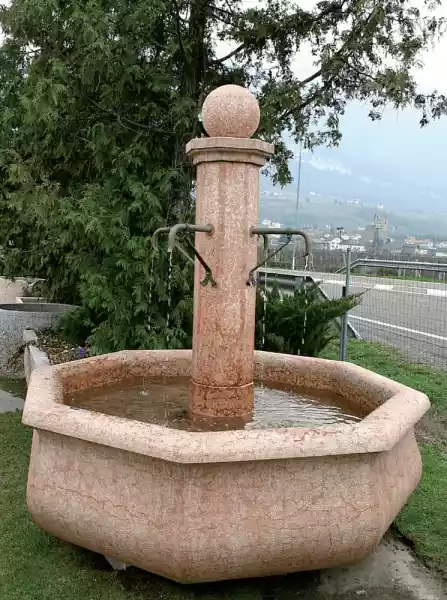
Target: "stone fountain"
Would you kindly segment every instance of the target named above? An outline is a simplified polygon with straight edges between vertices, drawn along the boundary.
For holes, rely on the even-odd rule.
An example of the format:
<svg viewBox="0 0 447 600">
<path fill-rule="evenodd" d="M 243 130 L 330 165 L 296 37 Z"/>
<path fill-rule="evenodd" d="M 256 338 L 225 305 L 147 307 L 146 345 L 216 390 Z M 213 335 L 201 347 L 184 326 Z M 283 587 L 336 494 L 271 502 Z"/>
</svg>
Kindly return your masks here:
<svg viewBox="0 0 447 600">
<path fill-rule="evenodd" d="M 169 233 L 168 249 L 185 248 L 178 240 L 195 231 L 195 244 L 188 243 L 195 260 L 193 351 L 126 351 L 37 370 L 32 374 L 22 421 L 34 429 L 27 490 L 28 507 L 37 525 L 59 538 L 128 564 L 186 583 L 271 575 L 346 565 L 359 561 L 374 549 L 421 479 L 421 460 L 413 429 L 430 405 L 425 395 L 349 363 L 254 351 L 255 297 L 254 277 L 257 259 L 257 237 L 266 233 L 258 228 L 259 170 L 273 150 L 271 145 L 251 137 L 259 123 L 259 107 L 251 93 L 237 86 L 224 86 L 210 94 L 203 105 L 203 122 L 209 137 L 192 140 L 186 149 L 197 168 L 196 225 L 181 224 L 156 233 L 154 245 L 161 233 Z M 354 423 L 317 427 L 292 427 L 214 431 L 187 431 L 67 405 L 69 396 L 141 377 L 160 378 L 166 385 L 180 377 L 190 377 L 190 419 L 237 419 L 248 421 L 253 410 L 253 381 L 260 378 L 274 384 L 310 390 L 316 393 L 336 392 L 362 413 L 363 418 Z"/>
</svg>

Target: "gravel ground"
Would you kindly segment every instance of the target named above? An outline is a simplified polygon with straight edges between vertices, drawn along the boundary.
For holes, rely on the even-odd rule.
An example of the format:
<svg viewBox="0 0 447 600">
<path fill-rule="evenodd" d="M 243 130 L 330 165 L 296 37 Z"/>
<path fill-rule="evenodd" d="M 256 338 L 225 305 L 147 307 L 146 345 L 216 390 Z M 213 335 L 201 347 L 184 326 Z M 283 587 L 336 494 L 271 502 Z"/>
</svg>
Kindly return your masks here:
<svg viewBox="0 0 447 600">
<path fill-rule="evenodd" d="M 81 347 L 72 345 L 62 338 L 59 333 L 52 330 L 41 330 L 37 332 L 39 348 L 47 354 L 50 360 L 51 364 L 58 364 L 84 358 L 88 356 L 88 350 Z"/>
</svg>

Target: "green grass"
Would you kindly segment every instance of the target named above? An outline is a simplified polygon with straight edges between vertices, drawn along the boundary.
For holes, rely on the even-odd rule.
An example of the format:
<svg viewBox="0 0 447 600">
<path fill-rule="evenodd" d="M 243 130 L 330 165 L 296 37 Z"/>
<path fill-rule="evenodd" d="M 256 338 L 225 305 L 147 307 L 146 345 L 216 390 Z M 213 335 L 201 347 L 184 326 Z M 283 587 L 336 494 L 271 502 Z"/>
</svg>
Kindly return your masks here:
<svg viewBox="0 0 447 600">
<path fill-rule="evenodd" d="M 421 448 L 423 463 L 423 475 L 420 485 L 396 520 L 395 525 L 397 529 L 407 540 L 411 542 L 417 555 L 430 566 L 434 567 L 446 576 L 447 572 L 447 509 L 446 505 L 447 491 L 447 452 L 432 445 L 423 444 Z"/>
<path fill-rule="evenodd" d="M 399 533 L 413 545 L 416 553 L 430 566 L 434 567 L 447 577 L 447 372 L 415 364 L 406 363 L 399 352 L 388 347 L 361 341 L 351 341 L 348 347 L 347 357 L 349 361 L 374 371 L 427 394 L 431 401 L 432 406 L 419 431 L 419 438 L 425 441 L 420 445 L 423 461 L 423 476 L 420 484 L 397 519 L 395 525 Z M 333 345 L 324 352 L 324 358 L 338 358 L 338 348 Z M 430 443 L 425 443 L 428 438 Z"/>
<path fill-rule="evenodd" d="M 25 382 L 23 379 L 4 377 L 0 377 L 0 390 L 8 392 L 19 397 L 23 398 L 26 391 L 26 387 Z"/>
<path fill-rule="evenodd" d="M 1 600 L 26 600 L 30 599 L 49 600 L 62 598 L 69 600 L 82 598 L 86 600 L 100 599 L 121 600 L 130 596 L 125 595 L 120 585 L 104 587 L 104 579 L 112 577 L 108 573 L 99 571 L 94 572 L 86 559 L 86 554 L 72 549 L 40 531 L 31 520 L 25 503 L 26 477 L 31 438 L 31 432 L 20 424 L 21 413 L 0 414 L 0 594 Z"/>
</svg>

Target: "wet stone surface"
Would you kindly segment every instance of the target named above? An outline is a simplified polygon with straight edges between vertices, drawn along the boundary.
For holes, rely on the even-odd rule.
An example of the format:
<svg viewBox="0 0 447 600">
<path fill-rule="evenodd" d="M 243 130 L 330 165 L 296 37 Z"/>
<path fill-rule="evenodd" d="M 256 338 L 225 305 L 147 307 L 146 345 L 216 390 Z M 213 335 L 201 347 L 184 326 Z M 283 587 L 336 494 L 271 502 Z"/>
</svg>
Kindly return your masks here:
<svg viewBox="0 0 447 600">
<path fill-rule="evenodd" d="M 432 575 L 430 571 L 424 567 L 407 546 L 389 536 L 381 544 L 375 553 L 358 565 L 345 569 L 333 569 L 321 572 L 315 599 L 331 598 L 335 600 L 349 600 L 357 598 L 364 598 L 368 600 L 447 600 L 446 587 Z"/>
<path fill-rule="evenodd" d="M 429 571 L 424 567 L 406 546 L 389 535 L 372 555 L 358 565 L 346 568 L 293 574 L 286 576 L 195 585 L 181 585 L 131 567 L 126 570 L 117 571 L 116 576 L 122 586 L 130 592 L 147 590 L 147 600 L 159 599 L 174 600 L 364 600 L 447 600 L 446 587 Z M 110 566 L 103 557 L 91 554 L 91 558 L 97 568 L 111 570 Z"/>
</svg>

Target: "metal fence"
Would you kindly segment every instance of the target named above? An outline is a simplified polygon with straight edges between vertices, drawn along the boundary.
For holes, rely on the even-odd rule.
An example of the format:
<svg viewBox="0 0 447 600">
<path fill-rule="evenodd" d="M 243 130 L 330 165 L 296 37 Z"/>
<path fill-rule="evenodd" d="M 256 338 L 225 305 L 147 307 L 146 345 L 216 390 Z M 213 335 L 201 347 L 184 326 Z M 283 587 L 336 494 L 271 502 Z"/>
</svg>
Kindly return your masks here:
<svg viewBox="0 0 447 600">
<path fill-rule="evenodd" d="M 362 339 L 390 346 L 398 350 L 407 361 L 443 368 L 447 368 L 447 284 L 438 280 L 440 275 L 436 272 L 426 277 L 416 276 L 415 271 L 405 269 L 405 275 L 388 277 L 358 274 L 354 271 L 350 273 L 349 292 L 362 294 L 361 303 L 349 313 L 347 321 Z M 333 298 L 340 297 L 346 284 L 346 274 L 320 271 L 309 272 L 304 270 L 292 271 L 274 268 L 268 269 L 271 277 L 280 277 L 284 280 L 298 276 L 310 276 L 319 283 L 321 288 L 328 297 Z"/>
</svg>

